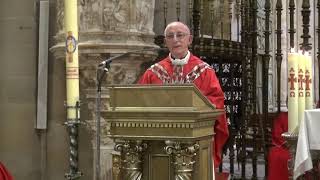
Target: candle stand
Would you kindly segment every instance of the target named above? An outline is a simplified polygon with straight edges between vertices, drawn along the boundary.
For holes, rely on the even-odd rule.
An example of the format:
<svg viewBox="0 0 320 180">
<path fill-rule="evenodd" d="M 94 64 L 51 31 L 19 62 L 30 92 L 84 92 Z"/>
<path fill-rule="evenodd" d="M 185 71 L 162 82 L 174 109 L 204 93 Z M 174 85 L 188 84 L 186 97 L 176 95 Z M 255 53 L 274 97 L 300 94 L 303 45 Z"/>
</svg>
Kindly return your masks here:
<svg viewBox="0 0 320 180">
<path fill-rule="evenodd" d="M 282 134 L 282 136 L 287 142 L 288 147 L 289 151 L 289 154 L 291 158 L 288 161 L 289 180 L 293 180 L 293 174 L 295 159 L 296 150 L 298 137 L 298 134 L 294 133 L 286 132 Z"/>
</svg>

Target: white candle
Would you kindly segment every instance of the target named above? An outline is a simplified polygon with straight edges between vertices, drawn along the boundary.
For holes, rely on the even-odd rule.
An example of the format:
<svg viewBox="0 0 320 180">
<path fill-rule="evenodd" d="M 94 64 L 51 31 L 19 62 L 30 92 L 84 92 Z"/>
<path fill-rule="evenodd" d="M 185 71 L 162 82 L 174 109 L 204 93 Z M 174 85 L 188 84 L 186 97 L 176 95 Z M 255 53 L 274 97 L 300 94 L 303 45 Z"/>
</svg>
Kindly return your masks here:
<svg viewBox="0 0 320 180">
<path fill-rule="evenodd" d="M 306 61 L 305 66 L 305 109 L 313 109 L 313 81 L 312 64 L 312 58 L 310 54 L 308 53 L 306 53 L 305 56 Z"/>
<path fill-rule="evenodd" d="M 304 117 L 305 103 L 305 70 L 306 56 L 301 53 L 299 53 L 298 68 L 298 78 L 297 76 L 298 84 L 298 128 L 300 124 L 300 123 Z"/>
<path fill-rule="evenodd" d="M 66 102 L 68 107 L 76 107 L 76 102 L 80 100 L 79 93 L 79 72 L 78 49 L 78 37 L 77 4 L 77 0 L 65 0 L 65 19 L 66 41 L 66 92 L 67 90 L 66 97 Z M 67 108 L 67 119 L 72 120 L 79 117 L 80 114 L 79 109 L 73 108 Z"/>
<path fill-rule="evenodd" d="M 298 126 L 298 68 L 299 54 L 297 53 L 288 53 L 288 101 L 288 132 L 291 133 L 295 131 L 295 130 Z"/>
</svg>

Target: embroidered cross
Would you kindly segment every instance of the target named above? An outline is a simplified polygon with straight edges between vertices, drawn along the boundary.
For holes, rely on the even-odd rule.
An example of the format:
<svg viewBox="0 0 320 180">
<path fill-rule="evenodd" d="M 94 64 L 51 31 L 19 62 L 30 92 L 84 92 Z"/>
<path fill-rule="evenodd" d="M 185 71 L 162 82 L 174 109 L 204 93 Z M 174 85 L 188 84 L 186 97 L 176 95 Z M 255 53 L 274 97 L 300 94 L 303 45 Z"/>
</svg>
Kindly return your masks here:
<svg viewBox="0 0 320 180">
<path fill-rule="evenodd" d="M 297 78 L 295 77 L 294 70 L 292 67 L 290 70 L 290 75 L 289 73 L 290 78 L 288 78 L 288 80 L 290 84 L 290 90 L 295 90 L 294 83 L 297 82 Z"/>
<path fill-rule="evenodd" d="M 309 70 L 306 70 L 305 75 L 306 73 L 305 77 L 306 91 L 310 91 L 310 84 L 312 83 L 312 79 L 310 78 L 310 74 Z M 310 92 L 306 92 L 306 97 L 310 97 Z"/>
<path fill-rule="evenodd" d="M 299 91 L 300 90 L 304 90 L 303 85 L 303 84 L 305 81 L 303 77 L 303 70 L 301 69 L 299 69 L 298 76 Z"/>
</svg>

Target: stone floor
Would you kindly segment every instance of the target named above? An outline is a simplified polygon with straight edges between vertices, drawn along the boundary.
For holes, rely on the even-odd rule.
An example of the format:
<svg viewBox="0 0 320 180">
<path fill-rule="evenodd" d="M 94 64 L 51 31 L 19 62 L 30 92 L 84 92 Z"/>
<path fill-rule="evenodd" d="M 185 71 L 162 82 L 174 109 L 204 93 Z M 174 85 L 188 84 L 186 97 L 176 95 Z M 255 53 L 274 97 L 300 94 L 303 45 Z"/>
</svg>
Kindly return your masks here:
<svg viewBox="0 0 320 180">
<path fill-rule="evenodd" d="M 265 163 L 263 155 L 262 154 L 258 156 L 257 161 L 257 174 L 258 180 L 264 180 L 265 178 Z M 236 162 L 235 161 L 234 168 L 234 172 L 233 176 L 230 177 L 230 179 L 240 179 L 241 177 L 241 164 Z M 251 159 L 248 159 L 246 165 L 245 170 L 246 168 L 246 179 L 251 179 L 252 177 L 253 170 L 252 167 L 252 163 Z M 228 154 L 224 156 L 222 170 L 223 168 L 223 172 L 230 172 L 230 164 L 228 158 Z"/>
</svg>

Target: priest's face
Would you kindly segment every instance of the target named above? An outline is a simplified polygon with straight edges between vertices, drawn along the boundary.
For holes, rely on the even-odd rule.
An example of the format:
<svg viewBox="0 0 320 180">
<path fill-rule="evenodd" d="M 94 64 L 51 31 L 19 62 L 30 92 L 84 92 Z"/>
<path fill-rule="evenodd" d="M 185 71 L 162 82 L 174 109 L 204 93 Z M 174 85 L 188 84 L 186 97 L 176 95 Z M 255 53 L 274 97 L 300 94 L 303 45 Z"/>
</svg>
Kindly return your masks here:
<svg viewBox="0 0 320 180">
<path fill-rule="evenodd" d="M 169 50 L 171 54 L 174 58 L 180 58 L 178 59 L 184 58 L 187 53 L 188 49 L 188 47 L 192 42 L 192 35 L 190 35 L 190 31 L 188 27 L 184 24 L 179 22 L 173 22 L 168 25 L 165 31 L 165 41 L 166 45 Z"/>
</svg>

